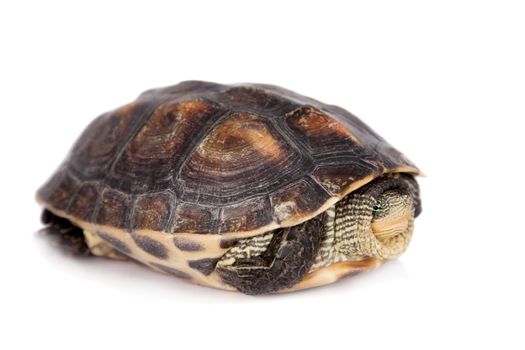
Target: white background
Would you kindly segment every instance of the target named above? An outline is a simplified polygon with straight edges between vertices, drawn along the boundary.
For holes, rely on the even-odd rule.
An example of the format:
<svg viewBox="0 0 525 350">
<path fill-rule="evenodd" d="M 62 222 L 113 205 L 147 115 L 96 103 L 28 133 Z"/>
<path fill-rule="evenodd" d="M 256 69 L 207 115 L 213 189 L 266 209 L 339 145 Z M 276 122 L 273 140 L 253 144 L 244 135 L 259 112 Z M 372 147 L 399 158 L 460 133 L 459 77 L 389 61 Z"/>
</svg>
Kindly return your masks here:
<svg viewBox="0 0 525 350">
<path fill-rule="evenodd" d="M 525 98 L 525 9 L 520 1 L 436 1 L 288 2 L 260 2 L 198 1 L 190 2 L 87 2 L 83 5 L 69 1 L 2 1 L 0 5 L 0 150 L 1 154 L 0 239 L 0 348 L 5 349 L 139 349 L 167 348 L 180 349 L 301 349 L 362 349 L 524 348 L 524 192 L 523 170 Z M 253 297 L 195 286 L 130 263 L 93 259 L 78 260 L 61 254 L 38 235 L 40 209 L 34 201 L 34 191 L 51 175 L 83 128 L 98 114 L 133 100 L 144 89 L 174 84 L 191 78 L 227 83 L 258 82 L 277 84 L 328 103 L 337 104 L 359 116 L 418 165 L 428 177 L 421 179 L 424 212 L 416 222 L 415 238 L 404 256 L 374 271 L 324 287 L 286 295 Z"/>
</svg>

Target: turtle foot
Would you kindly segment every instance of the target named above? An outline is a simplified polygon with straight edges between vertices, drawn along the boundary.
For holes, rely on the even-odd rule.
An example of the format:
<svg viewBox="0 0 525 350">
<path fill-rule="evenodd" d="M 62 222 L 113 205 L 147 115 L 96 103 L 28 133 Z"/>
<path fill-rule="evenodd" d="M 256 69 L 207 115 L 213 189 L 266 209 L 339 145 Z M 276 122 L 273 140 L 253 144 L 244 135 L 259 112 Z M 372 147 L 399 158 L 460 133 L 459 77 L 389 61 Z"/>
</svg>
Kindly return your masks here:
<svg viewBox="0 0 525 350">
<path fill-rule="evenodd" d="M 39 232 L 50 239 L 53 245 L 60 248 L 69 255 L 80 256 L 88 256 L 92 255 L 84 237 L 83 230 L 72 223 L 68 220 L 57 216 L 45 209 L 42 214 L 41 220 L 45 226 Z"/>
</svg>

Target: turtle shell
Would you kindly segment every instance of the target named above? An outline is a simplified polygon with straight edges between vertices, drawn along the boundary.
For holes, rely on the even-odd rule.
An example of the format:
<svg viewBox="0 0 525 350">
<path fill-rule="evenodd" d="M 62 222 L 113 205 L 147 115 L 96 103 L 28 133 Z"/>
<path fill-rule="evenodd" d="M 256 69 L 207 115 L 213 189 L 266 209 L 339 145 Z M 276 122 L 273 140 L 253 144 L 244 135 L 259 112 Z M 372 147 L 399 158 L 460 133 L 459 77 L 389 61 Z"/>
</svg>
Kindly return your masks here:
<svg viewBox="0 0 525 350">
<path fill-rule="evenodd" d="M 50 210 L 75 221 L 127 230 L 178 233 L 211 234 L 243 233 L 253 235 L 279 227 L 295 225 L 309 219 L 328 208 L 348 193 L 385 173 L 396 172 L 419 173 L 418 169 L 406 158 L 355 116 L 341 108 L 323 103 L 276 86 L 256 84 L 224 85 L 206 82 L 188 81 L 174 86 L 146 91 L 132 103 L 100 116 L 91 123 L 79 138 L 65 161 L 51 178 L 38 192 L 38 199 Z"/>
</svg>

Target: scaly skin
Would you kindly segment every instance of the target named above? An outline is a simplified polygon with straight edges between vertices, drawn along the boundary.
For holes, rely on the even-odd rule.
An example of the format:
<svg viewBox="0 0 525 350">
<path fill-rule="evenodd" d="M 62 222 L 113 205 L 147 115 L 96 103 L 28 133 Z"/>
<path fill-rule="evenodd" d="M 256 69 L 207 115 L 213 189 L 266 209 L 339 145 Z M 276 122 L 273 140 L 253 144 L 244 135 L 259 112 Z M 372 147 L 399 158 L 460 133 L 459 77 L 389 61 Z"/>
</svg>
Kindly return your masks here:
<svg viewBox="0 0 525 350">
<path fill-rule="evenodd" d="M 389 175 L 378 179 L 349 195 L 321 215 L 296 226 L 280 229 L 240 241 L 225 254 L 217 264 L 217 270 L 224 281 L 246 294 L 262 294 L 271 293 L 294 286 L 307 274 L 336 263 L 361 261 L 371 258 L 382 260 L 395 258 L 403 253 L 409 244 L 412 233 L 418 195 L 415 182 L 411 177 L 402 175 Z"/>
</svg>

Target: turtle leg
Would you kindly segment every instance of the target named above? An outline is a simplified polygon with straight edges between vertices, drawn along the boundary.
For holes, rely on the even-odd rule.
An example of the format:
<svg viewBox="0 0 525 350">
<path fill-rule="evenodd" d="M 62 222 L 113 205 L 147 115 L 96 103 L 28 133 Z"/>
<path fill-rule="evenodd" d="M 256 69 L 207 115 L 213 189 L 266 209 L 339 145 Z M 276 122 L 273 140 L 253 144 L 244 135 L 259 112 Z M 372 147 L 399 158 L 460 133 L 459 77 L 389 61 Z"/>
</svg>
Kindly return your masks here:
<svg viewBox="0 0 525 350">
<path fill-rule="evenodd" d="M 90 250 L 86 243 L 82 229 L 74 225 L 68 220 L 55 215 L 45 208 L 40 219 L 45 226 L 40 232 L 51 239 L 53 244 L 63 249 L 67 254 L 78 256 L 86 256 L 90 255 Z"/>
<path fill-rule="evenodd" d="M 216 265 L 216 270 L 224 282 L 236 288 L 243 293 L 253 295 L 277 292 L 282 289 L 289 288 L 298 283 L 309 270 L 313 263 L 321 242 L 323 231 L 323 223 L 321 219 L 316 217 L 302 224 L 291 227 L 278 229 L 258 236 L 241 240 L 223 255 Z"/>
<path fill-rule="evenodd" d="M 76 256 L 102 256 L 115 259 L 125 259 L 124 255 L 120 253 L 109 244 L 96 235 L 88 231 L 85 231 L 68 220 L 64 218 L 55 215 L 48 210 L 43 210 L 41 221 L 47 226 L 41 230 L 41 233 L 51 238 L 53 244 L 63 249 L 68 254 Z"/>
</svg>

